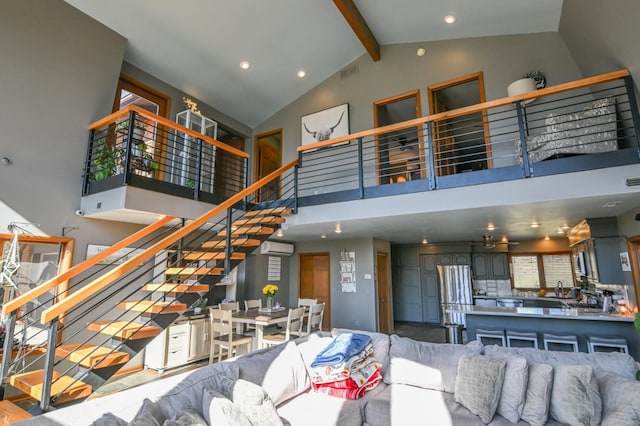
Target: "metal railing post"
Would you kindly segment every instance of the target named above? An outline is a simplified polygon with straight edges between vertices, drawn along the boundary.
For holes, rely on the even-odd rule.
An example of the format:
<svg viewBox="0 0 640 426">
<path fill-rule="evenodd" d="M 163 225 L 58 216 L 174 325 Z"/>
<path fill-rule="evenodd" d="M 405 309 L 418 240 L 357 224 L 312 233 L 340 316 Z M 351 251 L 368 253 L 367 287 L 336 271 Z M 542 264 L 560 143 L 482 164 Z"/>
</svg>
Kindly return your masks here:
<svg viewBox="0 0 640 426">
<path fill-rule="evenodd" d="M 40 404 L 40 408 L 42 412 L 46 412 L 49 407 L 50 403 L 54 366 L 55 356 L 55 350 L 57 341 L 58 323 L 59 319 L 56 318 L 50 322 L 47 344 L 47 348 L 45 356 L 43 378 L 41 399 Z"/>
<path fill-rule="evenodd" d="M 298 186 L 299 184 L 298 179 L 299 167 L 297 164 L 294 168 L 294 186 L 293 203 L 294 201 L 293 212 L 294 214 L 298 212 Z"/>
<path fill-rule="evenodd" d="M 89 185 L 90 175 L 92 174 L 91 167 L 92 158 L 94 154 L 94 147 L 95 129 L 91 129 L 88 142 L 85 163 L 85 168 L 83 178 L 82 195 L 88 195 L 89 191 Z"/>
<path fill-rule="evenodd" d="M 127 134 L 125 139 L 124 158 L 124 170 L 123 183 L 127 185 L 130 181 L 130 171 L 131 159 L 133 136 L 133 130 L 135 127 L 135 111 L 131 110 L 129 114 L 128 123 L 128 127 Z"/>
<path fill-rule="evenodd" d="M 363 156 L 363 138 L 359 136 L 358 141 L 358 173 L 359 191 L 359 195 L 360 199 L 365 199 L 364 187 L 364 183 Z"/>
<path fill-rule="evenodd" d="M 516 109 L 519 131 L 521 147 L 524 177 L 531 177 L 531 171 L 527 147 L 527 125 L 525 121 L 525 113 L 522 101 L 518 101 L 516 104 Z"/>
<path fill-rule="evenodd" d="M 635 143 L 636 153 L 640 159 L 640 136 L 639 132 L 640 128 L 640 113 L 638 107 L 637 99 L 635 95 L 635 90 L 631 76 L 624 77 L 624 81 L 627 93 L 634 130 L 636 145 Z"/>
<path fill-rule="evenodd" d="M 194 194 L 194 200 L 199 200 L 199 195 L 201 183 L 201 177 L 202 173 L 201 166 L 202 168 L 203 143 L 202 139 L 198 138 L 197 141 L 197 148 L 196 165 L 195 169 L 196 169 L 195 177 Z"/>
<path fill-rule="evenodd" d="M 429 189 L 433 190 L 437 188 L 437 181 L 435 173 L 435 158 L 433 150 L 434 145 L 433 140 L 433 130 L 432 126 L 436 123 L 427 123 L 427 129 L 428 159 L 429 174 L 428 185 Z"/>
<path fill-rule="evenodd" d="M 13 349 L 13 337 L 15 329 L 16 319 L 16 310 L 9 315 L 9 316 L 5 325 L 5 338 L 3 346 L 3 354 L 11 354 Z M 7 376 L 11 362 L 12 358 L 11 356 L 3 356 L 0 366 L 2 377 L 1 375 L 0 388 L 0 399 L 4 398 L 5 384 L 5 380 Z"/>
<path fill-rule="evenodd" d="M 224 267 L 225 275 L 229 274 L 231 270 L 231 266 L 232 240 L 231 236 L 233 231 L 232 229 L 233 215 L 231 207 L 227 209 L 227 214 L 226 223 L 227 231 L 225 241 L 225 252 Z"/>
</svg>

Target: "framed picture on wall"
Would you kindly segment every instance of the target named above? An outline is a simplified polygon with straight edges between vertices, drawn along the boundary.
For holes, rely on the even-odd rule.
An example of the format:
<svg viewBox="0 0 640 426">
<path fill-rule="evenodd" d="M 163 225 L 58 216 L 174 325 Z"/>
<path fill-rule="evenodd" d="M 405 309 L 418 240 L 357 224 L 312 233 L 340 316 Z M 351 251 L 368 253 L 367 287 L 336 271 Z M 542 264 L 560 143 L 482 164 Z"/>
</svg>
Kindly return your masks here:
<svg viewBox="0 0 640 426">
<path fill-rule="evenodd" d="M 349 117 L 348 104 L 344 104 L 310 114 L 301 117 L 301 144 L 306 145 L 335 138 L 349 134 Z"/>
</svg>

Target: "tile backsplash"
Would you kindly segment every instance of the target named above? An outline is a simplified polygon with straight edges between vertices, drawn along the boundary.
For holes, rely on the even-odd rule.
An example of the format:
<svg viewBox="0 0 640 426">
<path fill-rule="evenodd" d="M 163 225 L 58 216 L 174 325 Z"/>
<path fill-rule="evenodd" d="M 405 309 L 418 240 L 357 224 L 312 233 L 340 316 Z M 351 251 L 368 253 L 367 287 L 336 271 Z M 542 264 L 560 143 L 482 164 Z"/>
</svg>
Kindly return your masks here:
<svg viewBox="0 0 640 426">
<path fill-rule="evenodd" d="M 487 296 L 503 297 L 507 297 L 512 295 L 511 286 L 510 280 L 474 280 L 474 288 L 478 288 L 481 292 L 485 292 Z"/>
</svg>

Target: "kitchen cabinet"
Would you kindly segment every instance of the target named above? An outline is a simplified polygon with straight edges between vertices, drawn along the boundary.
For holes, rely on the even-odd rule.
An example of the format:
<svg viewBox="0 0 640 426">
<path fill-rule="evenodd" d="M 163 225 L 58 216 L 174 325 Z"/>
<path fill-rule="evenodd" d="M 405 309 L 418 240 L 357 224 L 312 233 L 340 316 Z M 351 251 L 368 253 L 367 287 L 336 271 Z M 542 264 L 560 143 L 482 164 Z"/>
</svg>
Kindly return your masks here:
<svg viewBox="0 0 640 426">
<path fill-rule="evenodd" d="M 508 263 L 508 257 L 506 253 L 474 253 L 472 256 L 472 267 L 475 280 L 505 280 L 510 278 Z"/>
<path fill-rule="evenodd" d="M 166 369 L 182 366 L 194 361 L 209 357 L 209 350 L 210 340 L 208 328 L 208 320 L 204 315 L 191 318 L 181 318 L 175 322 L 152 340 L 146 348 L 144 364 L 146 368 L 162 371 Z"/>
</svg>

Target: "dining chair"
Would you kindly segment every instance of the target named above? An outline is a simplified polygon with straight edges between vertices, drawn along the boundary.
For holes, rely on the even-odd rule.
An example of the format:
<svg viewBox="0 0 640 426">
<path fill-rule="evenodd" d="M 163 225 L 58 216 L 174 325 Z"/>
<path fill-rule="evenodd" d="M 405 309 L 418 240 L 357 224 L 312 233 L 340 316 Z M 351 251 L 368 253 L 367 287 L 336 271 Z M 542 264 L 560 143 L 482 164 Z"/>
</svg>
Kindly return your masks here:
<svg viewBox="0 0 640 426">
<path fill-rule="evenodd" d="M 245 310 L 251 309 L 254 308 L 261 308 L 262 306 L 262 300 L 260 299 L 255 299 L 251 300 L 245 300 L 244 302 Z"/>
<path fill-rule="evenodd" d="M 317 299 L 307 298 L 298 298 L 298 307 L 303 307 L 301 306 L 308 307 L 309 307 L 318 303 Z"/>
<path fill-rule="evenodd" d="M 305 307 L 300 307 L 298 308 L 290 308 L 288 314 L 285 332 L 283 333 L 277 333 L 263 336 L 262 341 L 262 347 L 268 347 L 277 345 L 289 341 L 292 335 L 295 336 L 300 336 L 302 331 L 304 317 L 305 317 Z"/>
<path fill-rule="evenodd" d="M 218 308 L 221 310 L 228 310 L 236 312 L 239 311 L 239 302 L 235 301 L 237 302 L 221 303 L 218 304 Z"/>
<path fill-rule="evenodd" d="M 307 321 L 306 331 L 304 331 L 304 335 L 308 335 L 316 331 L 322 331 L 322 327 L 323 317 L 325 307 L 325 303 L 321 303 L 311 306 L 310 308 Z"/>
<path fill-rule="evenodd" d="M 247 345 L 247 353 L 252 350 L 253 336 L 246 336 L 234 333 L 234 326 L 232 322 L 232 310 L 218 309 L 214 307 L 210 307 L 209 312 L 211 341 L 209 362 L 211 365 L 217 353 L 219 363 L 224 355 L 230 359 L 235 353 L 236 346 Z"/>
</svg>

